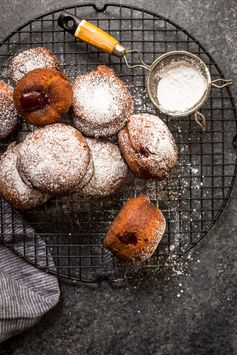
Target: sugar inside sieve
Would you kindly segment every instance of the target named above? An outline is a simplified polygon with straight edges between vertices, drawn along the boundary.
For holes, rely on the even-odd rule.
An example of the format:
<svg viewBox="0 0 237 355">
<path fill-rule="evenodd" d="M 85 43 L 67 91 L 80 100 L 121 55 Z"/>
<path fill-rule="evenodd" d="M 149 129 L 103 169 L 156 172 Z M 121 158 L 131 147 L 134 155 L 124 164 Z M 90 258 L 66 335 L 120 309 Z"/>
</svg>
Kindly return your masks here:
<svg viewBox="0 0 237 355">
<path fill-rule="evenodd" d="M 176 117 L 181 116 L 185 116 L 193 114 L 196 121 L 201 127 L 205 131 L 206 124 L 204 115 L 197 111 L 202 106 L 209 96 L 210 92 L 212 86 L 219 88 L 223 87 L 232 83 L 232 80 L 218 79 L 212 82 L 209 70 L 203 61 L 198 57 L 190 52 L 182 51 L 173 51 L 165 54 L 156 59 L 150 67 L 146 82 L 147 90 L 149 96 L 154 105 L 162 112 L 170 116 Z M 219 81 L 221 85 L 217 85 Z"/>
<path fill-rule="evenodd" d="M 211 86 L 211 77 L 208 69 L 201 59 L 191 53 L 180 51 L 176 51 L 167 53 L 158 58 L 151 66 L 147 79 L 147 88 L 150 99 L 159 110 L 171 116 L 185 116 L 197 110 L 205 101 L 209 95 Z"/>
</svg>

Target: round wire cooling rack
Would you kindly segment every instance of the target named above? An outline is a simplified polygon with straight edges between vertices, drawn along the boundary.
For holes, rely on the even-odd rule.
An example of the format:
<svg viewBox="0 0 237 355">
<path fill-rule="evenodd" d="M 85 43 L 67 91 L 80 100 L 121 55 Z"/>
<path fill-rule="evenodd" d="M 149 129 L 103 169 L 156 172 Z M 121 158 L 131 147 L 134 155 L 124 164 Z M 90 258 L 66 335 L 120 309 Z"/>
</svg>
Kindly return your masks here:
<svg viewBox="0 0 237 355">
<path fill-rule="evenodd" d="M 31 211 L 20 214 L 8 205 L 4 200 L 0 198 L 0 224 L 1 240 L 12 250 L 27 261 L 44 270 L 72 280 L 92 282 L 119 269 L 120 265 L 102 245 L 102 240 L 110 224 L 125 201 L 141 193 L 146 193 L 154 203 L 160 207 L 165 215 L 167 222 L 166 232 L 154 256 L 142 265 L 145 270 L 159 268 L 167 261 L 177 259 L 197 244 L 208 232 L 217 220 L 224 208 L 232 190 L 236 175 L 236 155 L 231 143 L 236 131 L 236 113 L 233 99 L 230 89 L 226 87 L 222 89 L 213 89 L 209 98 L 201 109 L 207 120 L 207 128 L 205 132 L 201 132 L 192 117 L 171 118 L 158 113 L 168 125 L 175 137 L 180 153 L 179 163 L 170 177 L 162 183 L 154 180 L 148 181 L 141 181 L 130 174 L 127 183 L 116 193 L 104 199 L 85 199 L 76 195 L 51 199 L 47 204 Z M 135 104 L 135 112 L 157 113 L 145 93 L 145 73 L 143 69 L 129 70 L 123 61 L 99 52 L 86 44 L 78 41 L 57 26 L 57 18 L 62 9 L 35 18 L 11 33 L 0 45 L 0 55 L 1 79 L 11 83 L 7 68 L 12 57 L 17 53 L 33 47 L 44 46 L 54 51 L 60 59 L 63 71 L 73 80 L 79 73 L 88 71 L 100 64 L 105 64 L 114 68 L 115 72 L 125 81 L 134 96 Z M 138 48 L 141 52 L 145 62 L 151 63 L 160 55 L 171 50 L 185 50 L 196 54 L 206 63 L 213 79 L 223 77 L 222 72 L 209 54 L 198 41 L 184 29 L 162 16 L 138 8 L 114 4 L 108 4 L 99 9 L 92 3 L 65 8 L 76 15 L 89 20 L 110 33 L 129 49 Z M 22 123 L 20 129 L 7 140 L 0 144 L 1 154 L 12 141 L 21 141 L 33 127 Z M 134 65 L 139 61 L 135 54 L 131 53 L 129 59 Z M 69 118 L 65 116 L 64 121 L 69 122 Z"/>
</svg>

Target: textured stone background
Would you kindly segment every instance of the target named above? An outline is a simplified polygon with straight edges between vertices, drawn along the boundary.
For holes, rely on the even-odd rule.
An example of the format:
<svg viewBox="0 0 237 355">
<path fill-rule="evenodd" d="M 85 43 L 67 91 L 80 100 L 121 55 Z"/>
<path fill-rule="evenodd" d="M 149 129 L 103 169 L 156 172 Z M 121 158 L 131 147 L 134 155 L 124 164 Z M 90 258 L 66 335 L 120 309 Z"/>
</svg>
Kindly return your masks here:
<svg viewBox="0 0 237 355">
<path fill-rule="evenodd" d="M 85 285 L 75 286 L 61 283 L 62 296 L 60 304 L 31 330 L 8 341 L 0 346 L 0 354 L 22 354 L 26 355 L 39 354 L 114 354 L 137 354 L 175 355 L 184 354 L 213 354 L 224 355 L 237 354 L 237 279 L 236 275 L 237 267 L 236 257 L 237 253 L 237 190 L 236 185 L 229 203 L 218 222 L 206 238 L 197 246 L 188 259 L 183 260 L 183 272 L 168 271 L 164 274 L 130 281 L 120 287 L 113 287 L 106 283 L 91 286 Z M 132 1 L 128 4 L 140 6 L 166 16 L 183 26 L 197 38 L 213 56 L 227 77 L 237 80 L 237 0 L 204 0 L 200 1 L 190 0 L 166 0 Z M 47 1 L 41 0 L 1 0 L 1 8 L 0 39 L 4 37 L 16 27 L 30 18 L 55 8 L 65 5 L 75 4 L 75 0 L 51 0 Z M 234 84 L 233 92 L 236 96 L 237 90 Z"/>
</svg>

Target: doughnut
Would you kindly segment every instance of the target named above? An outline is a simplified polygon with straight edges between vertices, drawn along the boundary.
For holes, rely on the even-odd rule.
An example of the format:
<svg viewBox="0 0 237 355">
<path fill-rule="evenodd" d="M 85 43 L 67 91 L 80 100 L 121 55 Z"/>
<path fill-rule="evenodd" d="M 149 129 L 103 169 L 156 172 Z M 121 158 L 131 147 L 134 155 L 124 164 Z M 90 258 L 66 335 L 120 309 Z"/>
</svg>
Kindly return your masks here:
<svg viewBox="0 0 237 355">
<path fill-rule="evenodd" d="M 17 167 L 21 177 L 27 185 L 40 191 L 54 195 L 62 195 L 75 192 L 80 186 L 85 178 L 90 162 L 90 150 L 83 136 L 74 128 L 61 123 L 57 123 L 36 130 L 29 134 L 21 144 L 19 148 L 17 163 Z"/>
<path fill-rule="evenodd" d="M 49 124 L 56 123 L 64 113 L 68 111 L 72 102 L 72 88 L 66 76 L 58 70 L 48 68 L 46 69 L 36 69 L 26 74 L 23 78 L 19 80 L 15 88 L 13 96 L 16 108 L 21 117 L 23 117 L 26 122 L 38 126 L 43 126 Z"/>
<path fill-rule="evenodd" d="M 31 71 L 35 69 L 42 68 L 51 68 L 60 70 L 60 65 L 58 60 L 54 53 L 48 49 L 43 47 L 38 47 L 36 48 L 32 48 L 25 51 L 16 55 L 12 60 L 10 66 L 10 74 L 12 78 L 15 82 L 19 81 L 24 75 Z"/>
<path fill-rule="evenodd" d="M 70 112 L 75 127 L 85 135 L 93 137 L 105 137 L 115 135 L 119 130 L 125 126 L 128 118 L 133 112 L 134 105 L 132 97 L 123 81 L 122 81 L 117 77 L 112 69 L 101 65 L 91 72 L 77 76 L 73 84 L 73 103 Z"/>
<path fill-rule="evenodd" d="M 13 100 L 13 88 L 9 85 L 4 82 L 0 81 L 0 140 L 1 140 L 7 137 L 8 135 L 14 131 L 17 125 L 18 121 L 18 116 Z"/>
<path fill-rule="evenodd" d="M 87 143 L 90 149 L 91 154 L 93 159 L 94 167 L 94 173 L 90 181 L 81 191 L 81 193 L 87 196 L 103 197 L 109 195 L 118 189 L 124 181 L 127 175 L 127 166 L 123 160 L 118 146 L 110 142 L 99 139 L 86 138 Z"/>
<path fill-rule="evenodd" d="M 152 204 L 146 195 L 141 195 L 127 201 L 122 207 L 120 211 L 112 223 L 104 239 L 104 246 L 110 250 L 119 260 L 126 262 L 137 262 L 144 261 L 151 257 L 155 251 L 164 233 L 166 225 L 165 218 L 159 208 Z"/>
<path fill-rule="evenodd" d="M 159 117 L 144 113 L 143 113 L 130 116 L 126 127 L 119 132 L 118 136 L 119 146 L 125 160 L 135 175 L 142 179 L 146 179 L 155 178 L 159 180 L 163 180 L 169 175 L 176 164 L 178 159 L 178 150 L 174 138 L 166 125 Z"/>
<path fill-rule="evenodd" d="M 13 143 L 8 148 L 6 152 L 1 156 L 0 161 L 0 193 L 7 202 L 17 209 L 22 210 L 26 210 L 34 208 L 44 203 L 48 200 L 50 196 L 33 189 L 25 184 L 21 178 L 16 167 L 17 156 L 19 147 L 20 146 Z"/>
</svg>

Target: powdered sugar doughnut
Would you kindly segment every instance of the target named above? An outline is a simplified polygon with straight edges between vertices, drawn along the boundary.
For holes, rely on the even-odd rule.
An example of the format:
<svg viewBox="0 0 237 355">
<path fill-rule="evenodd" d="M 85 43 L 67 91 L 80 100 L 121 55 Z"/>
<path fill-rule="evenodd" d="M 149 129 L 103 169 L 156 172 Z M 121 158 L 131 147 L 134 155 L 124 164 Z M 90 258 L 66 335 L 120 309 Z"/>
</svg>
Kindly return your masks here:
<svg viewBox="0 0 237 355">
<path fill-rule="evenodd" d="M 164 122 L 156 116 L 143 113 L 130 116 L 127 126 L 119 132 L 118 138 L 121 151 L 125 159 L 132 171 L 142 179 L 156 178 L 162 180 L 167 177 L 175 166 L 178 159 L 178 151 L 173 136 Z"/>
<path fill-rule="evenodd" d="M 112 193 L 119 188 L 119 187 L 124 181 L 126 177 L 127 173 L 127 167 L 121 155 L 119 148 L 114 144 L 110 142 L 97 139 L 91 139 L 87 138 L 86 140 L 90 149 L 94 164 L 94 174 L 92 178 L 88 184 L 81 190 L 81 193 L 88 196 L 106 196 Z"/>
<path fill-rule="evenodd" d="M 75 79 L 73 86 L 73 94 L 74 98 L 71 113 L 75 127 L 80 131 L 86 135 L 94 137 L 104 137 L 116 134 L 126 123 L 128 118 L 133 112 L 133 99 L 126 86 L 115 74 L 113 70 L 105 66 L 98 66 L 97 69 L 86 74 L 80 75 Z"/>
<path fill-rule="evenodd" d="M 6 151 L 2 156 L 0 160 L 0 193 L 4 198 L 8 202 L 16 208 L 16 209 L 25 210 L 34 208 L 45 202 L 49 199 L 49 195 L 42 193 L 31 188 L 24 183 L 20 176 L 16 167 L 17 153 L 20 145 L 11 144 Z"/>
<path fill-rule="evenodd" d="M 13 59 L 10 66 L 10 72 L 12 79 L 16 82 L 20 80 L 26 73 L 35 69 L 42 68 L 52 68 L 60 70 L 60 65 L 58 60 L 54 53 L 48 49 L 43 47 L 38 47 L 36 48 L 32 48 L 16 55 Z"/>
<path fill-rule="evenodd" d="M 9 85 L 4 82 L 0 81 L 0 140 L 6 138 L 9 134 L 13 132 L 17 125 L 18 120 L 18 116 L 13 100 L 13 88 Z"/>
<path fill-rule="evenodd" d="M 85 177 L 90 160 L 90 152 L 87 144 L 83 136 L 75 128 L 62 124 L 58 123 L 36 130 L 29 134 L 19 148 L 17 163 L 17 167 L 22 178 L 28 185 L 43 192 L 58 195 L 75 192 Z"/>
</svg>

